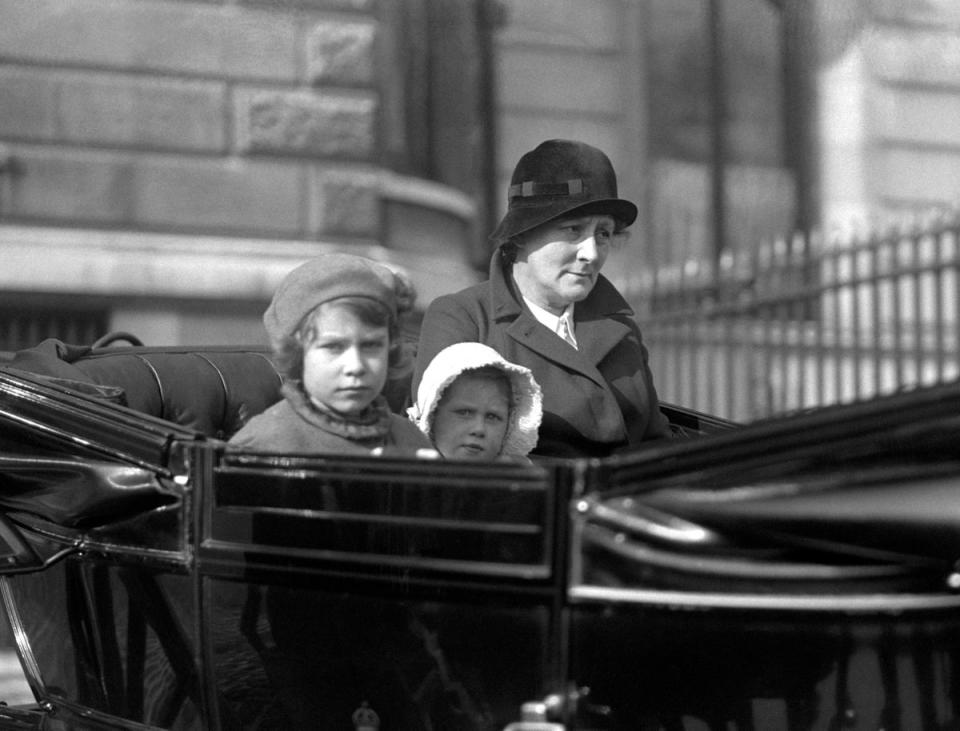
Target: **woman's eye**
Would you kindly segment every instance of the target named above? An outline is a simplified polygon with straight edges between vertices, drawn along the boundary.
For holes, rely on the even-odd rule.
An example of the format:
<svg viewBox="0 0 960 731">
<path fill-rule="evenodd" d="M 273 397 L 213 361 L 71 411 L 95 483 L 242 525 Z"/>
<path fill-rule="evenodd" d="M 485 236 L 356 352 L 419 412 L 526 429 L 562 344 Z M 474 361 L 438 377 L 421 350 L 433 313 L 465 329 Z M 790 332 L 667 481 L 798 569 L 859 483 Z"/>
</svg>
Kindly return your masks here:
<svg viewBox="0 0 960 731">
<path fill-rule="evenodd" d="M 596 238 L 603 241 L 608 242 L 612 240 L 614 236 L 613 231 L 605 230 L 598 230 L 596 233 Z"/>
</svg>

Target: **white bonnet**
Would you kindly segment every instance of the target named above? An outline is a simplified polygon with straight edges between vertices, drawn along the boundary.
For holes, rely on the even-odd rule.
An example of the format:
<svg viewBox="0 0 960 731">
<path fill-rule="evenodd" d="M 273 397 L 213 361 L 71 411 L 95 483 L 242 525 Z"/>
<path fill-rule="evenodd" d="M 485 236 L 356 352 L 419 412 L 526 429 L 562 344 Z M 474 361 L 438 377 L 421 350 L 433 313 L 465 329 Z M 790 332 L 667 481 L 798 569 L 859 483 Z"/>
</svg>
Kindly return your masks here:
<svg viewBox="0 0 960 731">
<path fill-rule="evenodd" d="M 489 366 L 497 367 L 508 376 L 511 387 L 510 416 L 500 456 L 512 456 L 525 457 L 537 445 L 539 428 L 542 417 L 542 392 L 531 371 L 525 367 L 508 361 L 492 348 L 479 342 L 461 342 L 446 347 L 435 356 L 424 371 L 418 390 L 415 404 L 406 411 L 408 415 L 427 437 L 431 436 L 433 416 L 446 388 L 463 372 Z"/>
</svg>

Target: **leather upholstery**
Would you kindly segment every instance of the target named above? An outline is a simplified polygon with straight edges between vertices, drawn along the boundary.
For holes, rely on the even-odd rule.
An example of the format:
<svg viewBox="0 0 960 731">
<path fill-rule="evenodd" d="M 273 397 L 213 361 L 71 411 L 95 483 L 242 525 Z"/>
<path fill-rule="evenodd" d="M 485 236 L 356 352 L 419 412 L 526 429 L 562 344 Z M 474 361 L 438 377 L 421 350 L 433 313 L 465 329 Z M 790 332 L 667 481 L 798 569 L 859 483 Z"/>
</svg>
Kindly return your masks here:
<svg viewBox="0 0 960 731">
<path fill-rule="evenodd" d="M 59 341 L 48 340 L 31 349 L 18 352 L 9 363 L 9 367 L 55 378 L 60 386 L 74 384 L 74 390 L 90 394 L 90 383 L 100 387 L 96 394 L 144 413 L 168 420 L 216 438 L 227 439 L 251 417 L 279 400 L 281 379 L 265 350 L 254 347 L 164 348 L 137 347 L 109 348 L 98 350 L 66 345 Z"/>
</svg>

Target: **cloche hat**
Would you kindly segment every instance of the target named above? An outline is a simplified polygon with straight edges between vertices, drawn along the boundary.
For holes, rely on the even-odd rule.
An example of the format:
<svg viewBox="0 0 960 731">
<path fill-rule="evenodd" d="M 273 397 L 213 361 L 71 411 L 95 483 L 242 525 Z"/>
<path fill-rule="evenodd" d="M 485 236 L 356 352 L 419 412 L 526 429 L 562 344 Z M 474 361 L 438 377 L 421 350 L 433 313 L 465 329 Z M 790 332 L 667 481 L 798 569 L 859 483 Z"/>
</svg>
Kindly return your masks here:
<svg viewBox="0 0 960 731">
<path fill-rule="evenodd" d="M 425 370 L 418 388 L 416 402 L 407 411 L 408 416 L 427 436 L 432 438 L 433 419 L 444 392 L 462 373 L 488 366 L 493 366 L 504 372 L 509 380 L 511 388 L 510 416 L 499 456 L 524 457 L 537 445 L 539 428 L 542 418 L 542 391 L 529 368 L 505 360 L 494 348 L 478 342 L 461 342 L 446 347 L 433 358 Z"/>
<path fill-rule="evenodd" d="M 544 142 L 521 157 L 514 170 L 508 192 L 508 211 L 490 237 L 499 245 L 517 235 L 555 218 L 582 208 L 588 211 L 609 214 L 625 227 L 633 223 L 638 215 L 635 203 L 618 197 L 616 175 L 608 156 L 597 148 L 582 142 L 554 138 Z"/>
<path fill-rule="evenodd" d="M 394 319 L 411 306 L 414 293 L 412 286 L 406 277 L 376 262 L 356 255 L 335 253 L 323 255 L 305 262 L 291 271 L 279 285 L 270 304 L 263 317 L 265 327 L 272 342 L 277 342 L 294 333 L 305 316 L 318 305 L 338 298 L 354 296 L 368 298 L 382 303 Z"/>
</svg>

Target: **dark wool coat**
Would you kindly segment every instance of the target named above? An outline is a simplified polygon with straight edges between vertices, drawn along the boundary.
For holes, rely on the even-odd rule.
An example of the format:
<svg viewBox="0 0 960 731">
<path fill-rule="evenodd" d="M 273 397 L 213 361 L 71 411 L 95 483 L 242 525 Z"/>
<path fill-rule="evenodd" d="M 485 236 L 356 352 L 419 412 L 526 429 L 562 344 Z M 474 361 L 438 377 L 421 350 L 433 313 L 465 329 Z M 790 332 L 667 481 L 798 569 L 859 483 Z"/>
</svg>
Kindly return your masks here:
<svg viewBox="0 0 960 731">
<path fill-rule="evenodd" d="M 601 275 L 588 297 L 576 304 L 574 311 L 578 351 L 541 324 L 524 305 L 497 253 L 493 257 L 488 280 L 454 294 L 440 296 L 429 305 L 422 324 L 413 383 L 414 394 L 430 360 L 447 345 L 464 341 L 479 341 L 497 350 L 505 359 L 530 368 L 542 388 L 544 414 L 535 455 L 564 456 L 605 456 L 622 447 L 634 447 L 643 441 L 671 436 L 668 423 L 661 411 L 648 364 L 648 355 L 631 308 L 611 283 Z"/>
</svg>

